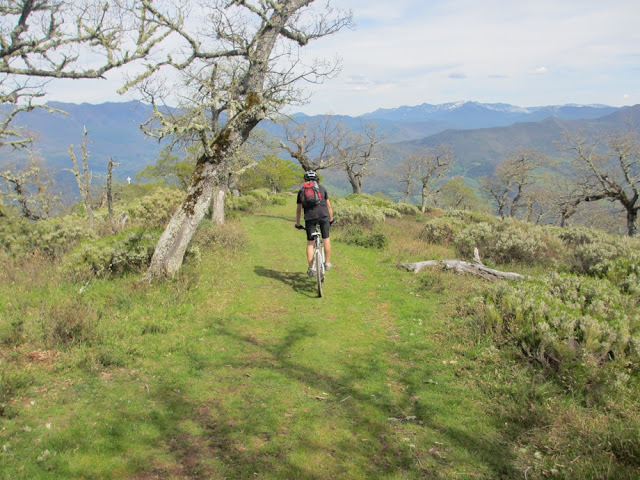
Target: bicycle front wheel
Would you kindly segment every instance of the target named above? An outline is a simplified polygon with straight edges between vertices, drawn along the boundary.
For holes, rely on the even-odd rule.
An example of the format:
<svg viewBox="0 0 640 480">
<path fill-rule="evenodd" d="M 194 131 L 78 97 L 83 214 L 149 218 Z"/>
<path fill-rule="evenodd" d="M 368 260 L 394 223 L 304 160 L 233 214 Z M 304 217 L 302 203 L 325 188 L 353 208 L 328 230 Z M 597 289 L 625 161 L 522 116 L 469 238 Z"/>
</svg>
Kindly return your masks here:
<svg viewBox="0 0 640 480">
<path fill-rule="evenodd" d="M 318 250 L 316 250 L 314 256 L 314 262 L 316 273 L 317 286 L 318 296 L 322 298 L 322 288 L 323 278 L 324 266 L 321 252 Z"/>
</svg>

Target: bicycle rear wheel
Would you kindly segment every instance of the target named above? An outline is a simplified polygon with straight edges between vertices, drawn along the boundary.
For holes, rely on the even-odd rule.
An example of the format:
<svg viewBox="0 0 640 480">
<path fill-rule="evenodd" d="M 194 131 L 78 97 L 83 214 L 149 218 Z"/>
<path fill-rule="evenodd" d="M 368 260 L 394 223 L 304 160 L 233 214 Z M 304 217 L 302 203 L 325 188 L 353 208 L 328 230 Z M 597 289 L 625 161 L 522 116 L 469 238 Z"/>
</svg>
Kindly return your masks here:
<svg viewBox="0 0 640 480">
<path fill-rule="evenodd" d="M 322 286 L 324 274 L 324 266 L 322 256 L 320 251 L 316 249 L 314 256 L 314 262 L 316 273 L 317 286 L 318 296 L 322 298 Z"/>
</svg>

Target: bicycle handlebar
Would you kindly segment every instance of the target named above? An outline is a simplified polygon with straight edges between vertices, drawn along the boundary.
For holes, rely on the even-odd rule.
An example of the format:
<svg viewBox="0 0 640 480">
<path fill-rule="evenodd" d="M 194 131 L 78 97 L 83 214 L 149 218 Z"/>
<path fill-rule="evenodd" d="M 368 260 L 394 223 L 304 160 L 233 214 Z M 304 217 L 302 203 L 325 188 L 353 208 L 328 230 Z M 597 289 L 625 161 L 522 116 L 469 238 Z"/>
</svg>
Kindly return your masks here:
<svg viewBox="0 0 640 480">
<path fill-rule="evenodd" d="M 305 226 L 297 224 L 294 224 L 294 227 L 297 229 L 301 230 L 305 229 Z M 333 225 L 337 223 L 337 219 L 334 218 L 331 222 L 330 220 L 330 225 Z"/>
</svg>

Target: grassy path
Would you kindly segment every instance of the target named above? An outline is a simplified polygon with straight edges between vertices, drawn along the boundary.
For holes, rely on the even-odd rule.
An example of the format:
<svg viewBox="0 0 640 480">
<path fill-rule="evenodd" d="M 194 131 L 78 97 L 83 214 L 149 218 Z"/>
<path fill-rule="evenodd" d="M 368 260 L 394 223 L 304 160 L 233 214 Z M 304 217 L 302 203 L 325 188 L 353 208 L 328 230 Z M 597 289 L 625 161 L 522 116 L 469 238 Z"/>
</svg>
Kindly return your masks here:
<svg viewBox="0 0 640 480">
<path fill-rule="evenodd" d="M 196 269 L 167 284 L 121 291 L 130 279 L 90 287 L 85 298 L 102 316 L 100 345 L 80 349 L 52 368 L 39 367 L 31 393 L 18 403 L 14 422 L 4 423 L 1 441 L 8 447 L 0 459 L 1 478 L 31 478 L 322 479 L 515 478 L 510 449 L 501 442 L 499 422 L 491 417 L 476 386 L 473 348 L 458 342 L 455 322 L 439 308 L 448 293 L 416 296 L 416 279 L 386 263 L 381 252 L 334 243 L 334 270 L 328 272 L 323 299 L 316 298 L 314 281 L 305 276 L 304 234 L 294 229 L 292 204 L 240 220 L 249 237 L 247 248 L 228 254 L 205 255 Z"/>
</svg>

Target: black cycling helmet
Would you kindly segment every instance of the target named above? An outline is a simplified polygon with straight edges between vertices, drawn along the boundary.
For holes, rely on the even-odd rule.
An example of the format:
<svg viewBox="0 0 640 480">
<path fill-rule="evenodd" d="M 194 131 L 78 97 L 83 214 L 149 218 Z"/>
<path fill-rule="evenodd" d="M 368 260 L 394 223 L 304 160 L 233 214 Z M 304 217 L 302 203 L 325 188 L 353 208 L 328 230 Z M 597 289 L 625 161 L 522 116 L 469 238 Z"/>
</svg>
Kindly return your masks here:
<svg viewBox="0 0 640 480">
<path fill-rule="evenodd" d="M 305 172 L 304 176 L 304 180 L 307 181 L 316 181 L 318 180 L 318 176 L 315 171 L 310 170 L 310 171 Z"/>
</svg>

